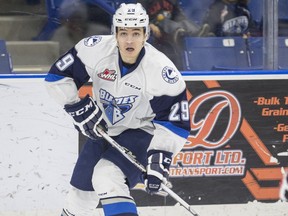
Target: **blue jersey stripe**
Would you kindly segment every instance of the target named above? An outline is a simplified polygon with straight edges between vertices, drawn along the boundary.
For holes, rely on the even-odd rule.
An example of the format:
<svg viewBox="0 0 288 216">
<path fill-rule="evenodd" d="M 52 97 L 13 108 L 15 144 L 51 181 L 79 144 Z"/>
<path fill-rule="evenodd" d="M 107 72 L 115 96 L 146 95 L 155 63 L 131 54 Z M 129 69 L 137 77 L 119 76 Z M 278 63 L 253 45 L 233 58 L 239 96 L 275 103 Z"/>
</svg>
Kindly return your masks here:
<svg viewBox="0 0 288 216">
<path fill-rule="evenodd" d="M 45 81 L 50 82 L 54 82 L 60 80 L 64 78 L 64 76 L 53 74 L 48 73 L 45 78 Z"/>
<path fill-rule="evenodd" d="M 186 139 L 189 135 L 190 131 L 188 131 L 182 128 L 178 127 L 170 122 L 166 121 L 160 121 L 154 120 L 153 122 L 161 125 L 168 129 L 174 133 Z"/>
</svg>

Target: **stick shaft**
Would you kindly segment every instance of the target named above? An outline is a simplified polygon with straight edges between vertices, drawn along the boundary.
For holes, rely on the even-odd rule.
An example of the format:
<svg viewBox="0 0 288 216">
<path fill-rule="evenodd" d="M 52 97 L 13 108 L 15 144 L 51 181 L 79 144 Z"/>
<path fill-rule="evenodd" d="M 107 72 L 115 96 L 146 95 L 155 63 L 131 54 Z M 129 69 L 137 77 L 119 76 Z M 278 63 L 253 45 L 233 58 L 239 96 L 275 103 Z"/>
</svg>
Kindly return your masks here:
<svg viewBox="0 0 288 216">
<path fill-rule="evenodd" d="M 106 141 L 107 141 L 115 148 L 127 159 L 132 163 L 140 170 L 143 172 L 147 172 L 146 171 L 145 167 L 134 158 L 129 150 L 125 148 L 118 143 L 108 135 L 105 131 L 98 127 L 97 130 L 102 136 Z M 186 202 L 168 187 L 163 183 L 161 183 L 161 186 L 164 191 L 165 191 L 173 198 L 178 202 L 187 210 L 193 215 L 195 216 L 199 216 L 190 206 L 187 202 Z"/>
</svg>

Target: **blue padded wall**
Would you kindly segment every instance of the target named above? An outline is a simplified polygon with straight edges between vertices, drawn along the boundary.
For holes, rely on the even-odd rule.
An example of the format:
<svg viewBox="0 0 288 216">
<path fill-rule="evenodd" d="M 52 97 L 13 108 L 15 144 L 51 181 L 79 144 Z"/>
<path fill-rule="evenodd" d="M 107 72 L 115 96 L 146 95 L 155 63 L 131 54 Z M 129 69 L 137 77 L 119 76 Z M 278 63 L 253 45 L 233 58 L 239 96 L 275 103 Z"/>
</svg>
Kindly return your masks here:
<svg viewBox="0 0 288 216">
<path fill-rule="evenodd" d="M 240 37 L 205 37 L 203 38 L 193 37 L 184 38 L 186 50 L 184 51 L 185 55 L 184 66 L 184 70 L 211 70 L 214 68 L 227 68 L 248 67 L 246 52 L 246 48 L 245 41 Z"/>
<path fill-rule="evenodd" d="M 8 52 L 7 53 L 6 44 L 4 40 L 0 40 L 0 74 L 8 74 L 12 72 L 10 56 Z"/>
<path fill-rule="evenodd" d="M 263 37 L 251 37 L 246 40 L 241 37 L 216 37 L 204 38 L 191 37 L 185 38 L 184 63 L 184 70 L 226 70 L 258 70 L 263 69 Z M 287 59 L 288 53 L 288 37 L 278 37 L 278 65 L 279 69 L 288 69 L 288 63 Z"/>
</svg>

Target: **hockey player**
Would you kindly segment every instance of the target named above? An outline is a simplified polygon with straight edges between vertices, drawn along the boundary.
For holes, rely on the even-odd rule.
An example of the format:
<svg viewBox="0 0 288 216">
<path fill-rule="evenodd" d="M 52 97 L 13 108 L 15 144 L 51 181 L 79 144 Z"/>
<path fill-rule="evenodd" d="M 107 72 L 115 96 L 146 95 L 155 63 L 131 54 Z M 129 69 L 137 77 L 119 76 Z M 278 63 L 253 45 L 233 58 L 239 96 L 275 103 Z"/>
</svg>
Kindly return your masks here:
<svg viewBox="0 0 288 216">
<path fill-rule="evenodd" d="M 149 18 L 141 4 L 122 4 L 116 11 L 113 17 L 112 35 L 104 36 L 93 36 L 83 39 L 59 58 L 51 68 L 45 79 L 48 92 L 59 104 L 63 105 L 65 110 L 74 120 L 74 125 L 76 129 L 88 137 L 75 165 L 71 179 L 71 189 L 68 195 L 66 204 L 63 209 L 62 216 L 87 216 L 92 215 L 100 199 L 105 215 L 132 216 L 138 215 L 136 205 L 128 190 L 140 182 L 145 182 L 148 193 L 153 194 L 161 191 L 161 183 L 166 181 L 172 157 L 181 150 L 190 131 L 189 114 L 189 108 L 186 95 L 186 86 L 181 75 L 172 62 L 162 53 L 146 42 L 149 36 Z M 118 143 L 131 151 L 138 161 L 147 167 L 147 173 L 142 173 L 120 153 L 102 138 L 96 129 L 100 127 L 103 129 Z M 87 96 L 81 100 L 78 96 L 78 89 L 91 78 L 93 85 L 93 97 Z"/>
</svg>

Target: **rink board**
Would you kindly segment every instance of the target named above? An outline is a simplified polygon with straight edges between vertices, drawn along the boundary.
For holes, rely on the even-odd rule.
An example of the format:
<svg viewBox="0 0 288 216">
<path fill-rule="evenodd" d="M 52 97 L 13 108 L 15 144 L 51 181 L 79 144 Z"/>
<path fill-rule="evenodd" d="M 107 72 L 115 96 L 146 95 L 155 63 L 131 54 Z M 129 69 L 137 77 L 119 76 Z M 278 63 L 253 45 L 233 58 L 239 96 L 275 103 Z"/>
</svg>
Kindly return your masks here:
<svg viewBox="0 0 288 216">
<path fill-rule="evenodd" d="M 217 74 L 203 75 L 184 73 L 184 77 L 187 83 L 187 92 L 189 99 L 192 129 L 187 143 L 182 151 L 174 158 L 171 168 L 171 179 L 174 191 L 187 202 L 194 205 L 215 204 L 246 203 L 250 201 L 271 202 L 278 201 L 279 184 L 281 179 L 281 168 L 288 167 L 288 157 L 287 153 L 288 145 L 288 95 L 287 91 L 288 75 L 284 73 L 272 75 L 266 74 L 245 75 L 238 73 L 229 75 Z M 1 141 L 0 163 L 1 167 L 0 182 L 4 185 L 0 190 L 1 201 L 0 210 L 25 209 L 50 209 L 61 208 L 68 188 L 68 184 L 73 166 L 77 157 L 78 151 L 83 143 L 81 137 L 78 139 L 69 116 L 47 95 L 43 83 L 43 75 L 34 75 L 8 76 L 0 75 L 1 101 L 0 111 L 1 121 L 0 125 Z M 169 197 L 163 198 L 148 195 L 140 189 L 136 189 L 131 192 L 139 206 L 151 206 L 174 205 L 175 201 Z M 80 94 L 84 95 L 92 87 L 88 85 L 81 89 Z"/>
<path fill-rule="evenodd" d="M 248 71 L 233 71 L 229 72 L 213 71 L 207 72 L 204 77 L 196 72 L 183 72 L 186 81 L 191 115 L 191 130 L 188 142 L 183 149 L 174 159 L 170 170 L 171 180 L 173 184 L 173 190 L 179 194 L 188 204 L 218 204 L 245 203 L 252 201 L 274 202 L 279 200 L 279 185 L 283 171 L 288 165 L 288 94 L 286 90 L 288 82 L 286 71 L 279 71 L 271 76 L 271 71 L 253 72 L 248 75 Z M 170 205 L 176 204 L 174 200 L 169 198 L 164 199 L 157 197 L 152 197 L 141 191 L 143 185 L 139 185 L 132 193 L 139 205 L 147 206 Z M 92 91 L 89 85 L 79 92 L 83 96 Z M 79 141 L 79 149 L 81 149 L 85 139 L 80 134 Z"/>
<path fill-rule="evenodd" d="M 187 143 L 184 148 L 174 159 L 170 170 L 173 189 L 187 202 L 194 205 L 209 204 L 220 204 L 245 203 L 252 201 L 274 202 L 279 199 L 279 186 L 283 169 L 288 167 L 288 100 L 286 88 L 288 83 L 286 79 L 261 79 L 259 80 L 221 80 L 187 81 L 191 118 L 191 132 Z M 135 192 L 140 197 L 138 201 L 144 205 L 159 205 L 156 199 L 151 202 L 148 196 Z M 173 205 L 174 201 L 168 197 L 166 203 Z"/>
</svg>

